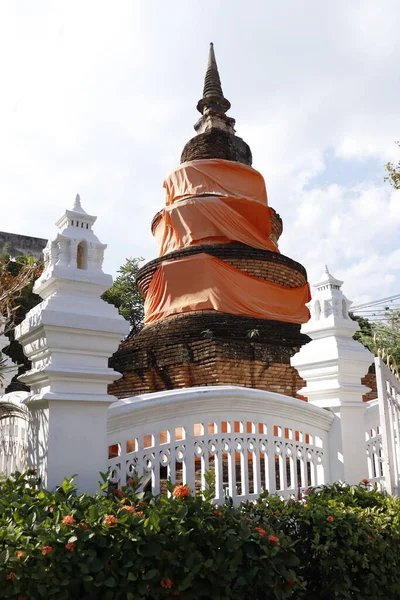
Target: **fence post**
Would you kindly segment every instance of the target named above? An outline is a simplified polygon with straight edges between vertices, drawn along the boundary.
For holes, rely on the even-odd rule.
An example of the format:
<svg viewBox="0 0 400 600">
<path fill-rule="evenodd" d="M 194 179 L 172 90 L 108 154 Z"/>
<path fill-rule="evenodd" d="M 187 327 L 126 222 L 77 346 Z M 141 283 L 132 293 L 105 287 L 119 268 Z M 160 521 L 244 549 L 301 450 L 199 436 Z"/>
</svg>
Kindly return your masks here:
<svg viewBox="0 0 400 600">
<path fill-rule="evenodd" d="M 23 346 L 25 353 L 32 363 L 31 370 L 19 378 L 31 387 L 31 393 L 27 405 L 30 411 L 29 428 L 29 456 L 31 465 L 37 468 L 44 485 L 51 489 L 62 482 L 62 478 L 77 474 L 78 490 L 93 493 L 98 487 L 99 471 L 107 471 L 106 429 L 108 408 L 115 398 L 107 394 L 107 385 L 120 376 L 108 366 L 108 360 L 129 328 L 128 323 L 120 316 L 115 308 L 101 300 L 100 295 L 112 285 L 112 277 L 102 271 L 103 254 L 106 246 L 99 241 L 92 230 L 96 217 L 87 214 L 82 208 L 77 195 L 73 210 L 67 210 L 57 222 L 58 232 L 54 239 L 49 241 L 44 251 L 45 263 L 44 272 L 35 284 L 34 289 L 44 300 L 31 310 L 16 331 L 16 337 Z"/>
<path fill-rule="evenodd" d="M 353 339 L 353 335 L 359 328 L 358 323 L 349 317 L 349 309 L 351 302 L 346 298 L 341 290 L 343 282 L 333 277 L 325 266 L 325 271 L 319 282 L 315 285 L 316 291 L 310 304 L 311 320 L 302 327 L 302 332 L 309 335 L 313 341 L 303 347 L 292 359 L 291 363 L 306 382 L 306 386 L 299 391 L 311 403 L 330 410 L 336 415 L 330 434 L 330 471 L 332 481 L 341 480 L 354 485 L 368 475 L 365 430 L 365 404 L 362 396 L 370 389 L 361 384 L 361 379 L 367 372 L 374 358 L 372 354 L 358 342 Z"/>
<path fill-rule="evenodd" d="M 395 378 L 379 356 L 375 360 L 376 377 L 378 394 L 378 404 L 381 430 L 382 432 L 382 443 L 383 457 L 382 466 L 386 490 L 391 494 L 399 494 L 400 453 L 398 449 L 400 442 L 398 438 L 399 432 L 400 416 L 399 404 L 400 392 L 400 383 Z M 397 409 L 391 403 L 389 390 L 393 394 L 392 401 L 396 398 Z"/>
</svg>

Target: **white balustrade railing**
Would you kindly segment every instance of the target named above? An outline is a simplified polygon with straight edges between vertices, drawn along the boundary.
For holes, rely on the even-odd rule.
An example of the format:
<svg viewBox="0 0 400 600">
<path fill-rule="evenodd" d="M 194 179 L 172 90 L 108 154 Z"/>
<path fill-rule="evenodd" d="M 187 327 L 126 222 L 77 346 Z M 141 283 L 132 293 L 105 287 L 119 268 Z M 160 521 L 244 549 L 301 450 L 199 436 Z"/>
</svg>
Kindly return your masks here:
<svg viewBox="0 0 400 600">
<path fill-rule="evenodd" d="M 385 364 L 381 358 L 377 357 L 375 360 L 375 365 L 378 395 L 379 419 L 382 436 L 383 470 L 386 490 L 393 495 L 400 495 L 400 381 L 390 370 Z"/>
<path fill-rule="evenodd" d="M 22 472 L 26 470 L 28 465 L 28 421 L 29 415 L 28 410 L 25 405 L 20 402 L 28 395 L 26 392 L 16 392 L 4 395 L 0 399 L 0 473 L 6 476 L 10 475 L 16 471 Z"/>
<path fill-rule="evenodd" d="M 366 448 L 368 464 L 368 476 L 372 484 L 376 484 L 379 489 L 385 489 L 385 484 L 383 470 L 383 449 L 382 432 L 380 424 L 379 407 L 378 400 L 368 402 L 365 414 L 366 438 Z"/>
<path fill-rule="evenodd" d="M 299 400 L 278 394 L 253 389 L 228 386 L 209 386 L 149 394 L 118 401 L 110 406 L 108 424 L 109 467 L 111 471 L 111 482 L 120 488 L 134 475 L 141 477 L 154 494 L 165 492 L 167 478 L 177 484 L 181 483 L 189 485 L 192 491 L 198 493 L 206 487 L 205 476 L 209 471 L 215 475 L 216 502 L 222 502 L 225 496 L 231 497 L 235 503 L 244 500 L 253 500 L 264 490 L 285 497 L 296 497 L 302 489 L 329 481 L 329 468 L 327 452 L 328 434 L 334 417 L 330 412 Z"/>
</svg>

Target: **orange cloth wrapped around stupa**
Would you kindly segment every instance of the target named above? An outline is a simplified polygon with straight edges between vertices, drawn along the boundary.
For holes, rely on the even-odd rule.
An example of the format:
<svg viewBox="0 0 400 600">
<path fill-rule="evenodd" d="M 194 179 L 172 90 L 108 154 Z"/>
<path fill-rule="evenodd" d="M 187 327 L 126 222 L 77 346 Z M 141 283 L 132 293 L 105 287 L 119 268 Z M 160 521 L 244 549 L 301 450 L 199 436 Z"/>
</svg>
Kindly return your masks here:
<svg viewBox="0 0 400 600">
<path fill-rule="evenodd" d="M 270 211 L 267 201 L 267 194 L 264 180 L 261 174 L 253 168 L 243 164 L 220 159 L 190 161 L 182 164 L 169 175 L 164 182 L 166 193 L 166 207 L 159 217 L 154 228 L 154 233 L 159 249 L 159 257 L 172 251 L 197 244 L 240 242 L 256 248 L 278 251 L 276 244 L 270 239 L 271 227 Z"/>
<path fill-rule="evenodd" d="M 168 255 L 172 251 L 200 244 L 240 242 L 254 248 L 278 252 L 276 244 L 270 239 L 271 221 L 264 179 L 260 173 L 251 167 L 241 163 L 219 159 L 189 161 L 182 164 L 169 175 L 164 182 L 166 193 L 166 207 L 156 221 L 153 231 L 158 244 L 160 256 Z M 179 313 L 209 310 L 266 319 L 298 323 L 308 322 L 309 312 L 305 305 L 311 298 L 308 284 L 297 288 L 287 288 L 252 276 L 204 252 L 180 259 L 163 261 L 153 276 L 145 301 L 145 323 L 151 323 Z"/>
<path fill-rule="evenodd" d="M 269 238 L 270 228 L 270 208 L 241 198 L 208 196 L 206 197 L 184 199 L 171 205 L 164 209 L 154 229 L 154 234 L 159 250 L 159 256 L 163 256 L 169 252 L 190 246 L 207 243 L 219 243 L 240 242 L 255 248 L 278 251 L 276 244 Z"/>
<path fill-rule="evenodd" d="M 304 323 L 309 320 L 310 314 L 305 304 L 311 300 L 309 284 L 296 288 L 288 288 L 253 277 L 206 253 L 200 253 L 181 259 L 163 261 L 153 277 L 145 300 L 145 323 L 150 323 L 177 314 L 188 312 L 214 310 L 220 312 L 295 323 Z"/>
<path fill-rule="evenodd" d="M 163 185 L 166 191 L 166 206 L 184 198 L 212 194 L 220 196 L 244 198 L 267 206 L 267 193 L 263 176 L 257 171 L 251 167 L 241 163 L 220 159 L 205 159 L 191 161 L 183 163 L 166 178 Z"/>
</svg>

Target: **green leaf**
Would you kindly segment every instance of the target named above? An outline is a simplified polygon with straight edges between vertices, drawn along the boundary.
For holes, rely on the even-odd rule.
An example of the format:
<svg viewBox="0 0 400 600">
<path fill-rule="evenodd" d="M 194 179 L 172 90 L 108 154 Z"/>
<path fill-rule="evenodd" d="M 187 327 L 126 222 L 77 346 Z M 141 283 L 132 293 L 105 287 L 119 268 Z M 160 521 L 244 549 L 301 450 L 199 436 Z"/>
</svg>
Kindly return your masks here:
<svg viewBox="0 0 400 600">
<path fill-rule="evenodd" d="M 10 554 L 8 548 L 5 549 L 5 550 L 0 553 L 0 564 L 5 564 L 8 562 Z"/>
<path fill-rule="evenodd" d="M 142 577 L 143 577 L 144 580 L 149 580 L 159 575 L 159 571 L 156 569 L 150 569 L 150 570 L 144 573 Z"/>
</svg>

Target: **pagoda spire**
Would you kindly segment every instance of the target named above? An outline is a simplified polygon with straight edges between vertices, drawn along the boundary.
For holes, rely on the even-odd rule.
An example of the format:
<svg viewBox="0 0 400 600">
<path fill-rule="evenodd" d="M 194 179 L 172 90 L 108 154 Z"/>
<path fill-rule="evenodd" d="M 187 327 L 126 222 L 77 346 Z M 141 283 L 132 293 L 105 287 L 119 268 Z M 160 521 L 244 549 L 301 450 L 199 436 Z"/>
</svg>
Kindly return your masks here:
<svg viewBox="0 0 400 600">
<path fill-rule="evenodd" d="M 204 81 L 203 98 L 199 100 L 197 107 L 198 111 L 203 115 L 206 108 L 210 109 L 221 114 L 225 114 L 230 109 L 231 105 L 229 101 L 224 96 L 222 89 L 221 82 L 215 55 L 213 43 L 211 41 L 209 51 L 207 69 Z"/>
<path fill-rule="evenodd" d="M 77 193 L 74 201 L 73 210 L 82 210 L 81 202 L 79 193 L 78 195 Z"/>
<path fill-rule="evenodd" d="M 197 109 L 201 114 L 194 126 L 197 135 L 187 142 L 181 156 L 181 162 L 216 158 L 239 162 L 252 166 L 252 157 L 250 148 L 243 140 L 235 135 L 235 119 L 225 114 L 230 109 L 231 105 L 224 95 L 222 90 L 221 81 L 215 56 L 213 42 L 210 46 L 206 73 L 204 81 L 203 94 L 197 105 Z"/>
</svg>

